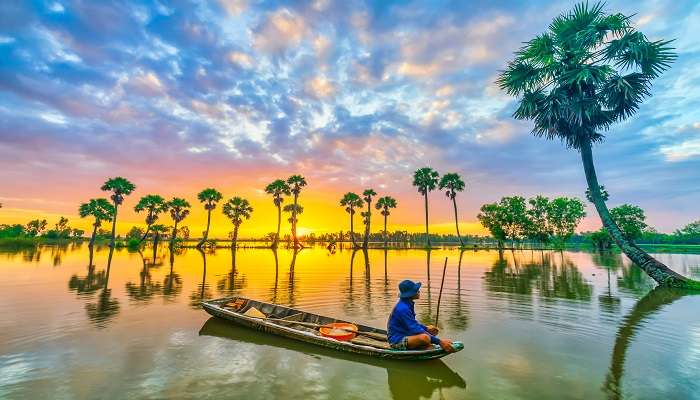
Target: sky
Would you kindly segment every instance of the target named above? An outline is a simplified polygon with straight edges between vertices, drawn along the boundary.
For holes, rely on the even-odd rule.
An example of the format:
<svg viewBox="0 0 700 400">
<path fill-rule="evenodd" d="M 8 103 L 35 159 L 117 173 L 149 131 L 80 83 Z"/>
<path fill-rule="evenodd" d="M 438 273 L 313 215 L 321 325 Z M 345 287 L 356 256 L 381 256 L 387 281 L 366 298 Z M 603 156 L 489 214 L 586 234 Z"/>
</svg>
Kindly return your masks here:
<svg viewBox="0 0 700 400">
<path fill-rule="evenodd" d="M 241 227 L 241 236 L 261 235 L 275 230 L 275 207 L 263 188 L 272 180 L 302 173 L 309 183 L 299 198 L 305 209 L 299 223 L 301 233 L 348 230 L 349 218 L 337 203 L 344 192 L 368 189 L 397 198 L 399 207 L 389 216 L 389 229 L 422 230 L 423 200 L 411 184 L 413 170 L 425 166 L 462 175 L 468 188 L 457 196 L 463 233 L 484 233 L 475 218 L 481 205 L 509 195 L 585 196 L 585 180 L 578 152 L 530 135 L 531 123 L 512 119 L 516 100 L 505 95 L 493 82 L 523 42 L 544 31 L 552 18 L 576 4 L 570 1 L 244 1 L 85 1 L 0 1 L 0 204 L 0 223 L 22 223 L 41 216 L 52 224 L 63 214 L 75 225 L 87 228 L 90 221 L 78 221 L 77 205 L 91 198 L 109 196 L 98 189 L 108 177 L 125 176 L 138 187 L 125 201 L 118 230 L 123 233 L 144 219 L 132 211 L 139 197 L 150 193 L 188 198 L 193 212 L 184 223 L 193 232 L 203 231 L 207 215 L 195 196 L 202 188 L 215 187 L 227 197 L 248 197 L 254 208 L 253 217 Z M 635 25 L 651 39 L 674 39 L 679 58 L 658 81 L 635 117 L 614 126 L 594 151 L 599 178 L 610 194 L 609 206 L 633 203 L 646 210 L 649 224 L 666 233 L 700 217 L 700 66 L 700 3 L 696 1 L 608 1 L 606 11 L 634 14 Z M 432 232 L 453 232 L 453 208 L 442 192 L 429 194 Z M 223 236 L 232 229 L 218 208 L 213 215 L 213 235 Z M 579 231 L 601 226 L 591 204 Z M 375 214 L 373 231 L 379 231 L 380 216 Z"/>
</svg>

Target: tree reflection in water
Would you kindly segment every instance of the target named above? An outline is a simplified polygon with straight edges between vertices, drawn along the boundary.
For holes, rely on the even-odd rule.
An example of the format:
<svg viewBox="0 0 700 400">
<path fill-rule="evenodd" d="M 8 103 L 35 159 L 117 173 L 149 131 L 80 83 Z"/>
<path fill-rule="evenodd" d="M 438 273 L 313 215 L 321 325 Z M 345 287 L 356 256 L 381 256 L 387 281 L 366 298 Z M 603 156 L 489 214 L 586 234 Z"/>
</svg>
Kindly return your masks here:
<svg viewBox="0 0 700 400">
<path fill-rule="evenodd" d="M 141 250 L 137 251 L 142 258 L 142 268 L 139 274 L 140 279 L 138 283 L 128 282 L 125 285 L 126 292 L 129 298 L 134 302 L 146 304 L 156 295 L 162 293 L 162 285 L 158 282 L 153 281 L 150 270 L 153 265 L 146 259 Z"/>
<path fill-rule="evenodd" d="M 108 259 L 107 268 L 104 274 L 104 282 L 103 287 L 97 297 L 97 301 L 88 303 L 84 306 L 89 319 L 96 327 L 101 329 L 106 327 L 111 320 L 119 313 L 120 308 L 118 299 L 111 296 L 111 290 L 108 286 L 112 260 L 113 256 L 114 248 L 110 248 Z"/>
<path fill-rule="evenodd" d="M 611 284 L 611 274 L 617 276 L 616 271 L 623 267 L 623 262 L 621 254 L 608 251 L 606 252 L 594 252 L 591 256 L 594 263 L 600 267 L 605 268 L 607 277 L 607 288 L 606 292 L 598 296 L 598 300 L 601 310 L 610 313 L 619 313 L 620 309 L 620 297 L 613 294 Z"/>
<path fill-rule="evenodd" d="M 164 279 L 162 290 L 162 294 L 163 298 L 167 301 L 174 301 L 175 299 L 180 293 L 182 289 L 182 280 L 179 274 L 174 272 L 174 254 L 173 250 L 170 250 L 170 270 L 168 275 Z"/>
<path fill-rule="evenodd" d="M 453 329 L 462 331 L 468 329 L 470 317 L 468 307 L 464 306 L 462 299 L 461 272 L 462 261 L 465 250 L 460 250 L 457 268 L 457 287 L 456 294 L 452 302 L 446 299 L 446 306 L 451 308 L 445 312 L 449 315 L 446 319 L 447 326 Z"/>
<path fill-rule="evenodd" d="M 564 257 L 563 253 L 559 253 L 559 265 L 552 259 L 553 253 L 542 253 L 539 261 L 533 258 L 526 262 L 521 264 L 521 260 L 525 257 L 519 252 L 511 251 L 513 261 L 511 266 L 508 260 L 501 251 L 498 258 L 494 263 L 491 270 L 484 274 L 485 287 L 489 292 L 498 293 L 507 293 L 527 295 L 533 295 L 533 289 L 537 289 L 537 294 L 544 299 L 565 299 L 591 301 L 592 287 L 583 277 L 576 266 L 568 257 Z M 528 300 L 531 296 L 519 297 L 518 301 Z"/>
<path fill-rule="evenodd" d="M 207 254 L 204 249 L 200 248 L 196 248 L 202 257 L 202 278 L 201 282 L 197 286 L 196 290 L 191 293 L 189 298 L 190 300 L 189 304 L 191 308 L 197 309 L 201 309 L 201 301 L 212 298 L 209 286 L 206 281 L 207 269 Z M 234 256 L 233 267 L 235 273 L 235 254 Z M 205 250 L 208 251 L 214 251 L 212 250 Z"/>
<path fill-rule="evenodd" d="M 619 400 L 623 398 L 622 385 L 622 380 L 625 370 L 625 361 L 628 347 L 641 328 L 645 326 L 644 322 L 658 312 L 664 307 L 687 295 L 700 295 L 700 292 L 673 288 L 657 287 L 651 291 L 636 303 L 633 309 L 624 319 L 617 332 L 609 369 L 604 383 L 602 389 L 610 400 Z"/>
</svg>

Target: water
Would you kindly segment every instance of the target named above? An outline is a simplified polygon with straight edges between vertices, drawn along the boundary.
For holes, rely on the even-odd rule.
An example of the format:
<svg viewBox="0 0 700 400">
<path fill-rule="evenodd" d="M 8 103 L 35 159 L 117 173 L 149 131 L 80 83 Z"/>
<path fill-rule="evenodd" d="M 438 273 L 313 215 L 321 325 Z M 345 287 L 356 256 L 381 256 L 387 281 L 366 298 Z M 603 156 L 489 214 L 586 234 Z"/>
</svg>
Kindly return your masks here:
<svg viewBox="0 0 700 400">
<path fill-rule="evenodd" d="M 398 399 L 424 398 L 559 399 L 700 399 L 700 296 L 669 290 L 653 290 L 652 281 L 620 255 L 602 255 L 580 252 L 462 252 L 452 249 L 433 250 L 341 251 L 332 254 L 324 248 L 305 249 L 295 255 L 291 250 L 239 249 L 234 259 L 229 248 L 206 254 L 190 249 L 171 256 L 165 247 L 154 255 L 149 247 L 142 253 L 116 250 L 107 269 L 108 249 L 97 249 L 90 269 L 88 246 L 75 245 L 16 251 L 0 250 L 0 398 L 63 399 L 181 398 Z M 423 281 L 422 296 L 416 306 L 419 318 L 426 322 L 434 320 L 444 257 L 450 258 L 440 310 L 442 336 L 465 342 L 466 350 L 432 363 L 389 362 L 345 354 L 241 328 L 208 316 L 199 306 L 199 300 L 236 294 L 381 327 L 396 300 L 396 284 L 405 278 Z M 658 254 L 659 258 L 682 273 L 699 278 L 700 255 Z"/>
</svg>

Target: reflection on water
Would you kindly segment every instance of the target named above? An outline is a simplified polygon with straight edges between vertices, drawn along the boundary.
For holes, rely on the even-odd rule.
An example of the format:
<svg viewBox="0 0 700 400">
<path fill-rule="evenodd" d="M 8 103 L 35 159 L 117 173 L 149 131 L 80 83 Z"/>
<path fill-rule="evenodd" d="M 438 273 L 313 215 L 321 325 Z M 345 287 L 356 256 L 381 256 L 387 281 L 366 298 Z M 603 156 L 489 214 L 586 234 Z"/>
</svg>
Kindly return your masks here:
<svg viewBox="0 0 700 400">
<path fill-rule="evenodd" d="M 252 330 L 233 325 L 217 318 L 209 318 L 199 330 L 199 335 L 203 335 L 224 338 L 237 342 L 249 343 L 259 346 L 266 346 L 284 349 L 309 355 L 340 359 L 353 363 L 367 364 L 386 370 L 387 382 L 390 391 L 394 399 L 412 399 L 429 398 L 446 388 L 466 388 L 466 382 L 460 375 L 451 369 L 441 360 L 433 360 L 418 364 L 364 357 L 349 353 L 338 352 L 333 350 L 285 338 L 280 338 L 270 335 L 264 335 Z M 411 386 L 411 382 L 419 384 Z"/>
<path fill-rule="evenodd" d="M 342 398 L 522 398 L 545 399 L 578 398 L 689 398 L 700 392 L 700 315 L 700 296 L 685 296 L 684 292 L 655 289 L 648 278 L 620 254 L 606 253 L 521 251 L 461 251 L 454 249 L 361 250 L 344 248 L 266 249 L 170 250 L 166 247 L 134 251 L 74 245 L 0 251 L 0 398 L 231 397 Z M 238 294 L 383 328 L 396 299 L 397 283 L 406 278 L 423 282 L 422 296 L 416 303 L 417 316 L 425 323 L 434 322 L 444 257 L 449 261 L 440 308 L 441 335 L 465 342 L 466 350 L 436 363 L 392 363 L 347 355 L 236 327 L 209 317 L 200 307 L 201 300 Z M 700 256 L 661 254 L 662 260 L 688 275 L 700 267 Z"/>
</svg>

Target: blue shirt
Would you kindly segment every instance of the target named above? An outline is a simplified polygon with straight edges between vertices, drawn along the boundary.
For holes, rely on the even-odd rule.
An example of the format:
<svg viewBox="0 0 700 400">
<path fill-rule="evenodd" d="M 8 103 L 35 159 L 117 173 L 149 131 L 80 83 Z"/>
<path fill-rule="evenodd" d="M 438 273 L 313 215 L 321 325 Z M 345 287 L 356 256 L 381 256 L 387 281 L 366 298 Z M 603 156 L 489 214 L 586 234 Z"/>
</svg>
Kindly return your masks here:
<svg viewBox="0 0 700 400">
<path fill-rule="evenodd" d="M 404 337 L 421 334 L 429 334 L 431 343 L 438 344 L 441 340 L 427 332 L 427 327 L 419 323 L 416 319 L 414 308 L 414 302 L 410 299 L 406 298 L 402 298 L 395 306 L 389 318 L 387 326 L 388 336 L 388 340 L 390 344 L 395 344 L 401 342 Z"/>
</svg>

